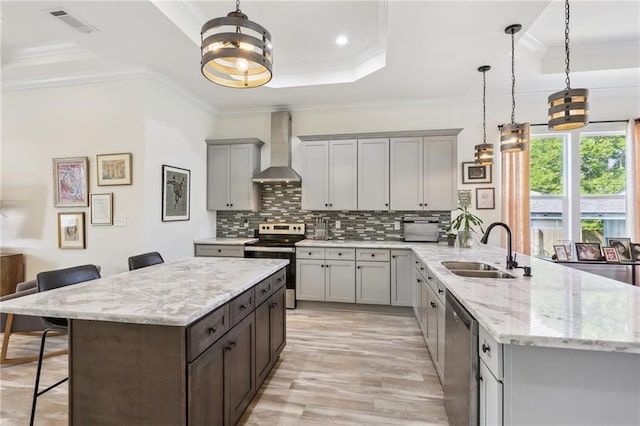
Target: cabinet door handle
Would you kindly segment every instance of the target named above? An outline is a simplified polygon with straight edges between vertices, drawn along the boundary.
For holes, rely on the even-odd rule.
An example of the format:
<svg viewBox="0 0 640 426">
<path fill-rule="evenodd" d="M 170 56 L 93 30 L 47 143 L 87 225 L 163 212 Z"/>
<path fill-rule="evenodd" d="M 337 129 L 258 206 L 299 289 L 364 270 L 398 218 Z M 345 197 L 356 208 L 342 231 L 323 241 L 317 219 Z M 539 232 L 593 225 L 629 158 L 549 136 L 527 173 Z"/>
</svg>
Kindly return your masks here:
<svg viewBox="0 0 640 426">
<path fill-rule="evenodd" d="M 438 293 L 441 294 L 445 293 L 444 292 L 442 289 L 438 289 Z"/>
<path fill-rule="evenodd" d="M 274 308 L 278 305 L 277 302 L 273 302 L 270 306 L 272 308 Z"/>
<path fill-rule="evenodd" d="M 432 308 L 435 308 L 433 309 L 437 308 L 437 305 L 433 302 L 431 302 L 430 304 Z"/>
<path fill-rule="evenodd" d="M 422 202 L 421 204 L 420 202 L 419 206 L 423 206 Z"/>
<path fill-rule="evenodd" d="M 362 267 L 358 266 L 357 265 L 357 269 L 360 269 Z"/>
<path fill-rule="evenodd" d="M 262 289 L 262 294 L 265 294 L 269 291 L 267 289 Z"/>
<path fill-rule="evenodd" d="M 396 256 L 394 255 L 392 255 L 392 258 L 396 258 Z"/>
<path fill-rule="evenodd" d="M 479 374 L 478 379 L 479 381 L 483 381 L 483 377 L 480 375 Z"/>
<path fill-rule="evenodd" d="M 385 207 L 386 205 L 388 208 L 389 204 L 390 203 L 385 203 Z"/>
<path fill-rule="evenodd" d="M 229 204 L 227 202 L 226 206 L 229 207 Z"/>
<path fill-rule="evenodd" d="M 233 206 L 233 203 L 231 203 L 230 206 Z"/>
<path fill-rule="evenodd" d="M 215 333 L 217 331 L 217 327 L 215 325 L 211 327 L 208 328 L 210 329 L 208 329 L 211 334 Z"/>
<path fill-rule="evenodd" d="M 329 203 L 329 206 L 331 207 L 334 205 L 331 203 Z"/>
<path fill-rule="evenodd" d="M 247 304 L 242 304 L 240 307 L 241 310 L 245 310 L 247 308 Z"/>
<path fill-rule="evenodd" d="M 325 204 L 326 208 L 328 205 L 326 202 Z"/>
<path fill-rule="evenodd" d="M 281 282 L 283 279 L 280 277 L 278 277 L 277 280 L 277 282 Z"/>
<path fill-rule="evenodd" d="M 323 264 L 319 265 L 323 268 L 324 268 L 324 265 Z"/>
<path fill-rule="evenodd" d="M 421 265 L 420 270 L 424 270 L 424 266 L 423 268 Z"/>
<path fill-rule="evenodd" d="M 419 279 L 417 279 L 417 282 L 419 283 L 422 281 Z"/>
<path fill-rule="evenodd" d="M 488 346 L 484 343 L 483 343 L 481 348 L 482 348 L 483 353 L 485 353 L 490 352 L 490 347 Z"/>
<path fill-rule="evenodd" d="M 427 280 L 431 280 L 434 278 L 431 276 L 426 277 L 429 279 Z"/>
</svg>

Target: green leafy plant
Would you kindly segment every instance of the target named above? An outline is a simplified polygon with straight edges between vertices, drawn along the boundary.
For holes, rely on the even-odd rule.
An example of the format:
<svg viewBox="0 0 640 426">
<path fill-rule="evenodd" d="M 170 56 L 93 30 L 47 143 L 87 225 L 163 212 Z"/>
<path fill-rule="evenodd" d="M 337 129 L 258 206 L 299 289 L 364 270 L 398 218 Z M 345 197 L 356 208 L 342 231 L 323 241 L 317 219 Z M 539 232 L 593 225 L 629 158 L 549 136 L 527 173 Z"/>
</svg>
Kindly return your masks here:
<svg viewBox="0 0 640 426">
<path fill-rule="evenodd" d="M 466 231 L 467 232 L 472 231 L 477 232 L 474 227 L 479 227 L 480 233 L 484 233 L 484 230 L 482 226 L 483 220 L 472 213 L 468 211 L 467 205 L 464 207 L 458 207 L 457 211 L 458 210 L 462 212 L 456 217 L 452 220 L 448 230 L 454 229 Z"/>
</svg>

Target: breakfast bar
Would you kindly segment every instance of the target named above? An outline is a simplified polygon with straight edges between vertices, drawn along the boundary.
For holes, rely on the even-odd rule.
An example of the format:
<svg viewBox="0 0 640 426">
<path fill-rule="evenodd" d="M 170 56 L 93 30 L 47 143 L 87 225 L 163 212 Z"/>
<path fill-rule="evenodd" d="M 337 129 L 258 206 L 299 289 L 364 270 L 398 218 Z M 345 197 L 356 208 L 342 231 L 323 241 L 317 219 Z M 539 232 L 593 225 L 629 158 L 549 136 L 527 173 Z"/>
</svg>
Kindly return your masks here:
<svg viewBox="0 0 640 426">
<path fill-rule="evenodd" d="M 234 424 L 242 414 L 275 363 L 286 342 L 284 271 L 287 261 L 272 259 L 186 258 L 8 301 L 2 305 L 2 311 L 38 316 L 69 318 L 69 424 Z"/>
</svg>

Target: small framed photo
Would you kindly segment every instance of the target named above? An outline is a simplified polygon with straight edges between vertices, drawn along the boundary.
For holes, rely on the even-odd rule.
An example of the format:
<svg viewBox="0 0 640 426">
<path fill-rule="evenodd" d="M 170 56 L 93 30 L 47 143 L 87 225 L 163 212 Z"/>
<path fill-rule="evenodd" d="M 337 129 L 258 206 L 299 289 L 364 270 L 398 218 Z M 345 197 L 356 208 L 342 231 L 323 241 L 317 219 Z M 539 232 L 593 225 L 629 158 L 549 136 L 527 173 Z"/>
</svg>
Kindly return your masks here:
<svg viewBox="0 0 640 426">
<path fill-rule="evenodd" d="M 96 225 L 113 225 L 113 193 L 91 193 L 91 224 Z"/>
<path fill-rule="evenodd" d="M 573 252 L 574 242 L 571 240 L 557 240 L 556 244 L 565 246 L 565 250 L 567 254 L 567 256 L 569 260 L 573 260 L 575 256 L 574 256 Z"/>
<path fill-rule="evenodd" d="M 556 260 L 561 262 L 570 260 L 569 259 L 568 254 L 564 245 L 553 245 L 556 257 Z"/>
<path fill-rule="evenodd" d="M 173 221 L 190 220 L 190 170 L 180 168 L 166 165 L 162 165 L 162 221 Z"/>
<path fill-rule="evenodd" d="M 640 243 L 631 243 L 630 249 L 631 248 L 632 261 L 636 262 L 640 262 Z"/>
<path fill-rule="evenodd" d="M 85 207 L 89 205 L 89 200 L 88 157 L 76 157 L 74 158 L 53 158 L 53 164 L 54 186 L 54 207 Z"/>
<path fill-rule="evenodd" d="M 461 207 L 470 207 L 471 205 L 471 190 L 459 190 L 457 191 L 458 199 L 458 205 Z"/>
<path fill-rule="evenodd" d="M 480 210 L 481 209 L 495 209 L 495 188 L 476 188 L 476 209 Z"/>
<path fill-rule="evenodd" d="M 630 238 L 611 237 L 606 239 L 608 246 L 613 247 L 617 250 L 620 261 L 632 261 L 631 253 L 631 249 L 630 244 L 631 246 Z"/>
<path fill-rule="evenodd" d="M 576 247 L 577 260 L 582 261 L 598 261 L 602 260 L 601 247 L 599 243 L 575 243 Z"/>
<path fill-rule="evenodd" d="M 603 249 L 604 257 L 606 262 L 616 262 L 616 263 L 620 261 L 617 249 L 613 247 L 606 247 L 606 245 Z"/>
<path fill-rule="evenodd" d="M 98 186 L 121 185 L 132 185 L 132 158 L 131 153 L 119 153 L 117 154 L 104 154 L 96 156 L 97 162 L 97 178 Z"/>
<path fill-rule="evenodd" d="M 462 162 L 462 184 L 469 184 L 492 183 L 492 165 L 478 165 L 473 162 Z"/>
<path fill-rule="evenodd" d="M 61 249 L 86 249 L 85 232 L 85 227 L 84 212 L 60 212 L 58 215 L 58 247 Z"/>
</svg>

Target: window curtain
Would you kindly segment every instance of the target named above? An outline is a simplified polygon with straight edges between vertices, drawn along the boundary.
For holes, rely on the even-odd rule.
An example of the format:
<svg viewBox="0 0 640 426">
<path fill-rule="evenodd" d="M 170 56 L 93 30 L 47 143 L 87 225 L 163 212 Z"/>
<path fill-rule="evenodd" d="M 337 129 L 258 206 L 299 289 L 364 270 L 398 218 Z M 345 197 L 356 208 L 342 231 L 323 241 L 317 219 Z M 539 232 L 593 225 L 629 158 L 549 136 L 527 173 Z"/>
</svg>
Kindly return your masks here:
<svg viewBox="0 0 640 426">
<path fill-rule="evenodd" d="M 502 190 L 501 194 L 502 204 L 502 221 L 508 225 L 512 229 L 513 246 L 513 250 L 525 254 L 530 254 L 530 239 L 531 235 L 530 222 L 530 160 L 529 149 L 524 151 L 515 153 L 502 153 L 502 165 L 501 182 Z"/>
<path fill-rule="evenodd" d="M 636 118 L 628 121 L 627 135 L 629 147 L 628 153 L 629 155 L 627 179 L 627 216 L 629 223 L 630 238 L 634 242 L 640 242 L 640 118 Z"/>
</svg>

